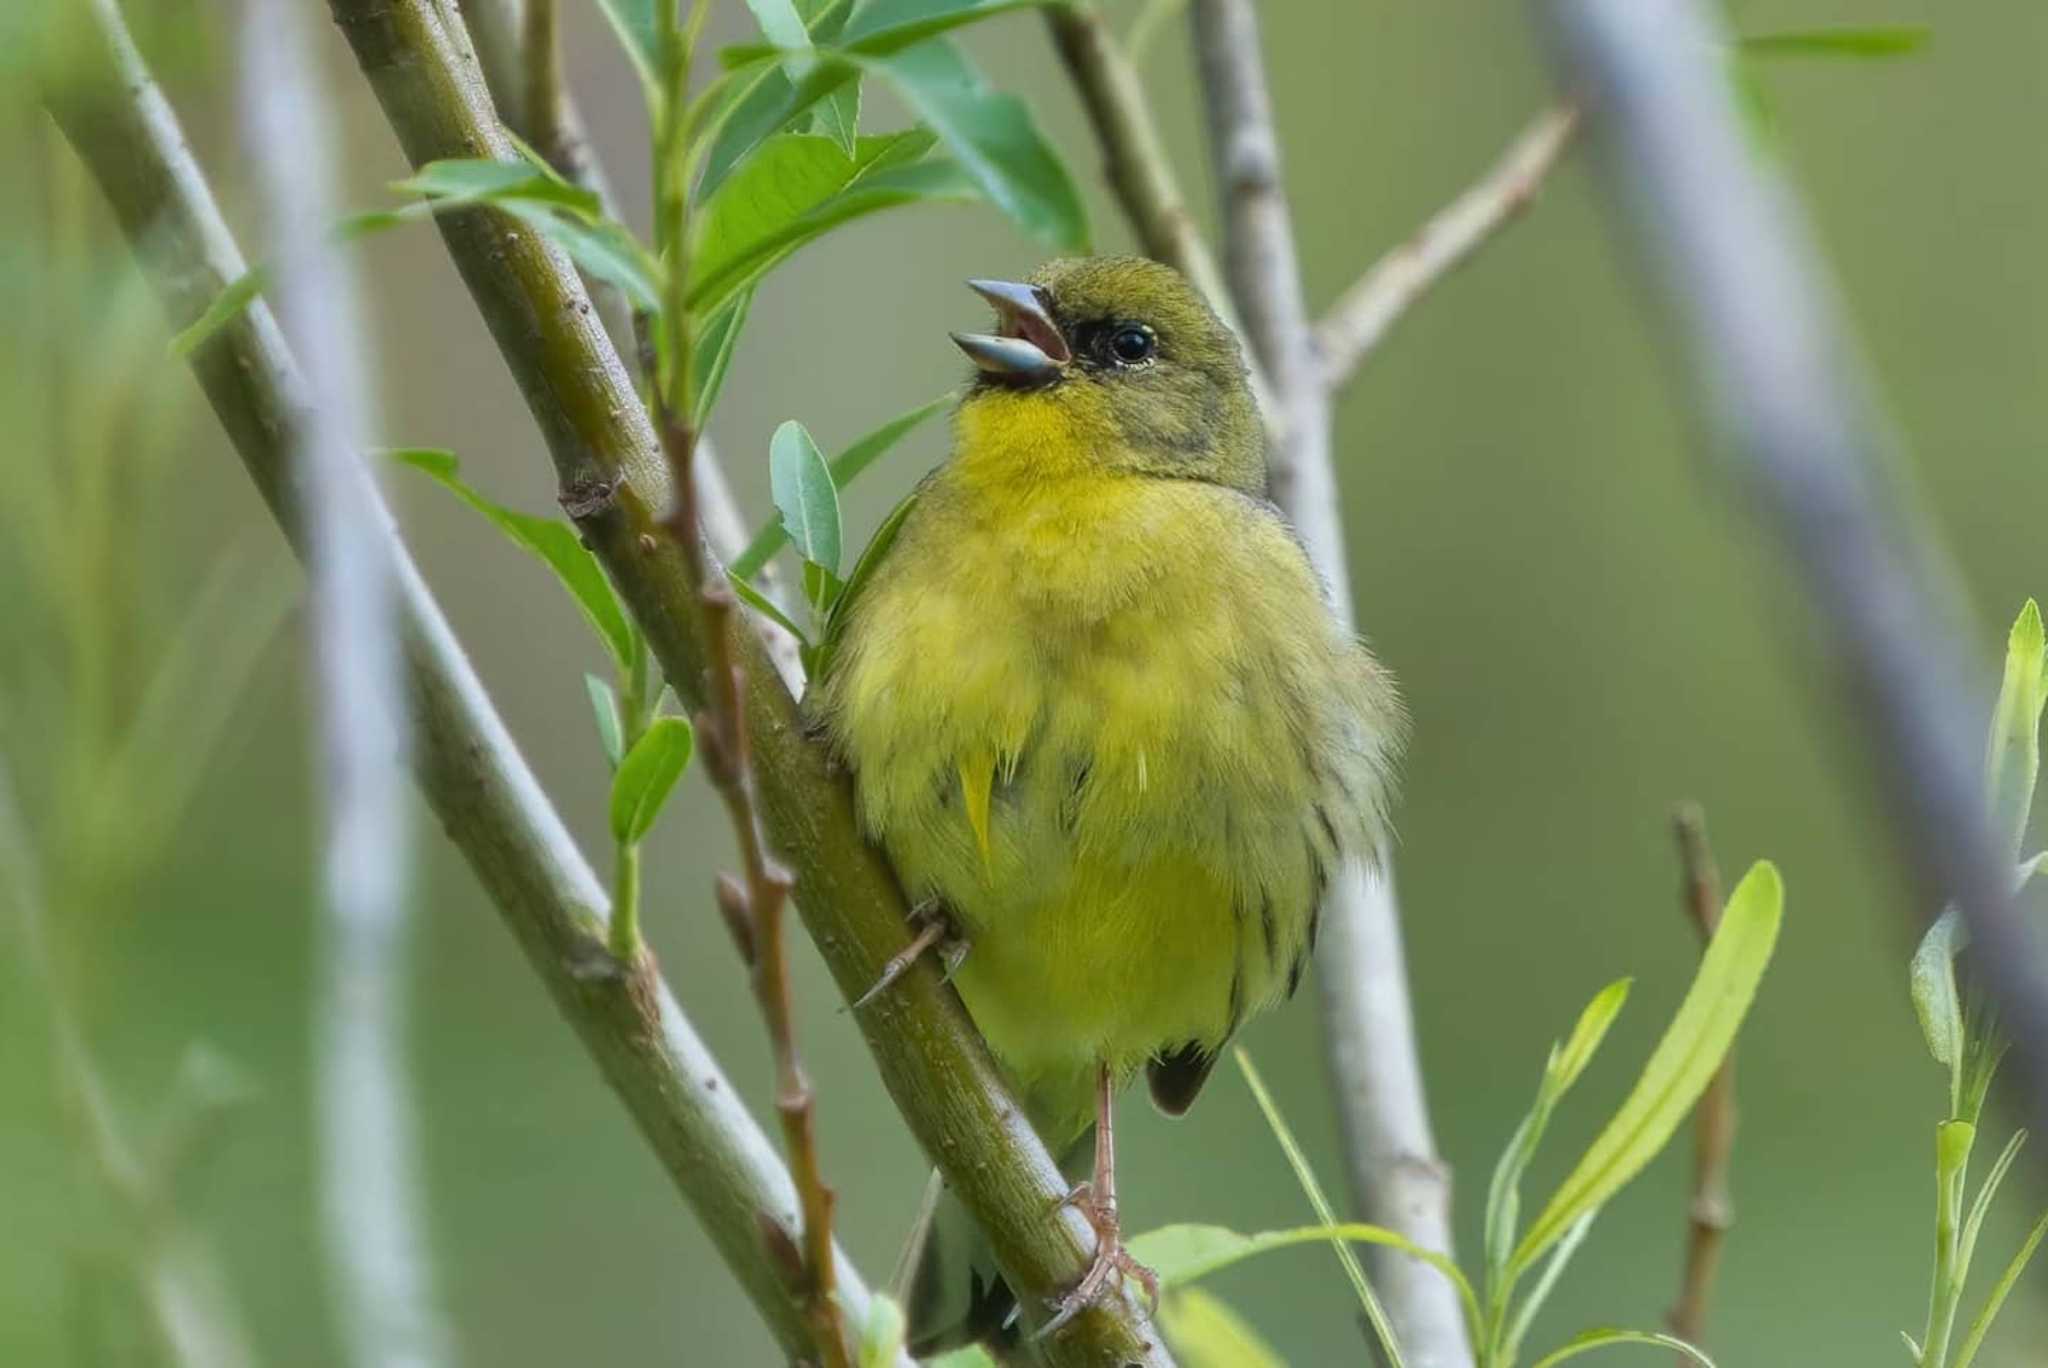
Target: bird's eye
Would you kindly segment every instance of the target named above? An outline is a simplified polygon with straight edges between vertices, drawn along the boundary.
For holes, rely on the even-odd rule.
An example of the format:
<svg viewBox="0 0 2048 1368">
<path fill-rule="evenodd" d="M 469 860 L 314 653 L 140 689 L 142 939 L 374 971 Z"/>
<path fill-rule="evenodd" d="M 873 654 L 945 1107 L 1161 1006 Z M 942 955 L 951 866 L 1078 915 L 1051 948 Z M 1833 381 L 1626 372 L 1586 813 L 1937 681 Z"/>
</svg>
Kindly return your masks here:
<svg viewBox="0 0 2048 1368">
<path fill-rule="evenodd" d="M 1112 329 L 1107 338 L 1106 345 L 1109 356 L 1118 363 L 1124 365 L 1137 365 L 1149 360 L 1157 353 L 1157 339 L 1152 329 L 1141 324 L 1125 324 Z"/>
</svg>

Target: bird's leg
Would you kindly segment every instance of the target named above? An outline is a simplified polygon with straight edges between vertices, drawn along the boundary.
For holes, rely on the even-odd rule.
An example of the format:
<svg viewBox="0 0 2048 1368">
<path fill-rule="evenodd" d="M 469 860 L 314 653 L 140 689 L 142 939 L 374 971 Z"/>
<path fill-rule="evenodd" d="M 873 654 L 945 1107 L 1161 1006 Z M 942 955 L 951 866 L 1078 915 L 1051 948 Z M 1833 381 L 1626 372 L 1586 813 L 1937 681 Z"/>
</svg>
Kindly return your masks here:
<svg viewBox="0 0 2048 1368">
<path fill-rule="evenodd" d="M 1053 1333 L 1107 1291 L 1119 1273 L 1134 1278 L 1144 1287 L 1155 1310 L 1160 1296 L 1157 1275 L 1130 1255 L 1122 1241 L 1115 1183 L 1113 1116 L 1114 1075 L 1107 1061 L 1098 1066 L 1094 1165 L 1092 1178 L 1072 1188 L 1062 1203 L 1079 1208 L 1097 1235 L 1096 1249 L 1089 1268 L 1075 1288 L 1054 1303 L 1055 1314 L 1038 1333 L 1042 1336 Z"/>
<path fill-rule="evenodd" d="M 908 971 L 920 956 L 935 949 L 943 968 L 942 980 L 950 980 L 968 953 L 970 942 L 959 933 L 943 903 L 937 899 L 927 899 L 911 907 L 907 919 L 917 930 L 912 942 L 886 963 L 876 981 L 850 1005 L 857 1010 L 864 1007 Z"/>
</svg>

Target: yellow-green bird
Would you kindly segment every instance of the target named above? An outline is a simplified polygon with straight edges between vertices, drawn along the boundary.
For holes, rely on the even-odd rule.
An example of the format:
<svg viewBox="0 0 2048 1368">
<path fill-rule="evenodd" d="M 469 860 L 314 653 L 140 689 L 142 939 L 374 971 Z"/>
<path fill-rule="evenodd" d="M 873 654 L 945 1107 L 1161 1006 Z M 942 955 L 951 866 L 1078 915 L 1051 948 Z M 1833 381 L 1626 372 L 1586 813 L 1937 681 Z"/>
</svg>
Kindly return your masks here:
<svg viewBox="0 0 2048 1368">
<path fill-rule="evenodd" d="M 969 282 L 997 311 L 996 333 L 953 336 L 978 369 L 957 413 L 953 450 L 877 537 L 831 620 L 814 708 L 855 781 L 860 817 L 917 901 L 940 908 L 969 948 L 953 981 L 1047 1144 L 1079 1153 L 1095 1127 L 1094 1174 L 1075 1196 L 1099 1235 L 1094 1265 L 1059 1310 L 1069 1316 L 1125 1271 L 1151 1282 L 1122 1249 L 1116 1217 L 1111 1098 L 1143 1065 L 1158 1105 L 1177 1115 L 1193 1102 L 1224 1043 L 1245 1020 L 1294 990 L 1315 940 L 1318 900 L 1341 859 L 1373 858 L 1382 843 L 1403 715 L 1388 674 L 1334 616 L 1302 545 L 1268 497 L 1265 438 L 1236 338 L 1174 270 L 1141 258 L 1054 261 L 1026 283 Z M 964 1221 L 941 1213 L 925 1246 L 910 1309 L 918 1350 L 1011 1332 L 1015 1308 Z"/>
</svg>

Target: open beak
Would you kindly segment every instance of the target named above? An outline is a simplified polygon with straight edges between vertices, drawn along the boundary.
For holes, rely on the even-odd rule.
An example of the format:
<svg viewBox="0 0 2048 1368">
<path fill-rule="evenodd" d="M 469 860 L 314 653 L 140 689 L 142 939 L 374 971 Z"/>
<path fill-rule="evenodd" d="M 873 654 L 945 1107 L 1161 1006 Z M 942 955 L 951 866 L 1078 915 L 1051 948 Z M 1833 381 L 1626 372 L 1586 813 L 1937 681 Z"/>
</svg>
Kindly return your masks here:
<svg viewBox="0 0 2048 1368">
<path fill-rule="evenodd" d="M 991 280 L 970 280 L 967 285 L 995 307 L 997 315 L 996 334 L 951 334 L 954 341 L 983 372 L 1025 386 L 1048 383 L 1057 378 L 1071 360 L 1071 351 L 1048 310 L 1042 291 L 1031 285 Z"/>
</svg>

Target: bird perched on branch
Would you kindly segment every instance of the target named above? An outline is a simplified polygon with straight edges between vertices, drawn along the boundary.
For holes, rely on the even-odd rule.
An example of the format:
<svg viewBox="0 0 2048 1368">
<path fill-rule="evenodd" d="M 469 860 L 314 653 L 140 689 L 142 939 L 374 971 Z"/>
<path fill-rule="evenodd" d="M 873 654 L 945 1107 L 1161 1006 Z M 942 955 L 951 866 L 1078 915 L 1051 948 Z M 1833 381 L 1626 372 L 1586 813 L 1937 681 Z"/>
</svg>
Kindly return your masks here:
<svg viewBox="0 0 2048 1368">
<path fill-rule="evenodd" d="M 1099 1236 L 1091 1270 L 1056 1309 L 1055 1322 L 1074 1314 L 1125 1273 L 1153 1281 L 1125 1252 L 1118 1227 L 1111 1103 L 1142 1066 L 1156 1104 L 1178 1115 L 1196 1099 L 1223 1044 L 1244 1021 L 1294 990 L 1315 941 L 1318 901 L 1341 859 L 1372 858 L 1381 844 L 1403 715 L 1389 676 L 1335 618 L 1301 544 L 1268 498 L 1264 435 L 1236 338 L 1176 271 L 1145 259 L 1110 257 L 1052 262 L 1027 283 L 970 282 L 996 308 L 996 331 L 953 337 L 978 369 L 956 416 L 953 452 L 879 532 L 829 621 L 813 707 L 854 778 L 862 823 L 891 857 L 908 891 L 968 945 L 954 984 L 1053 1152 L 1093 1156 L 1092 1173 L 1073 1196 Z M 1014 1305 L 964 1217 L 938 1213 L 912 1290 L 912 1346 L 921 1351 L 1014 1331 Z"/>
</svg>

